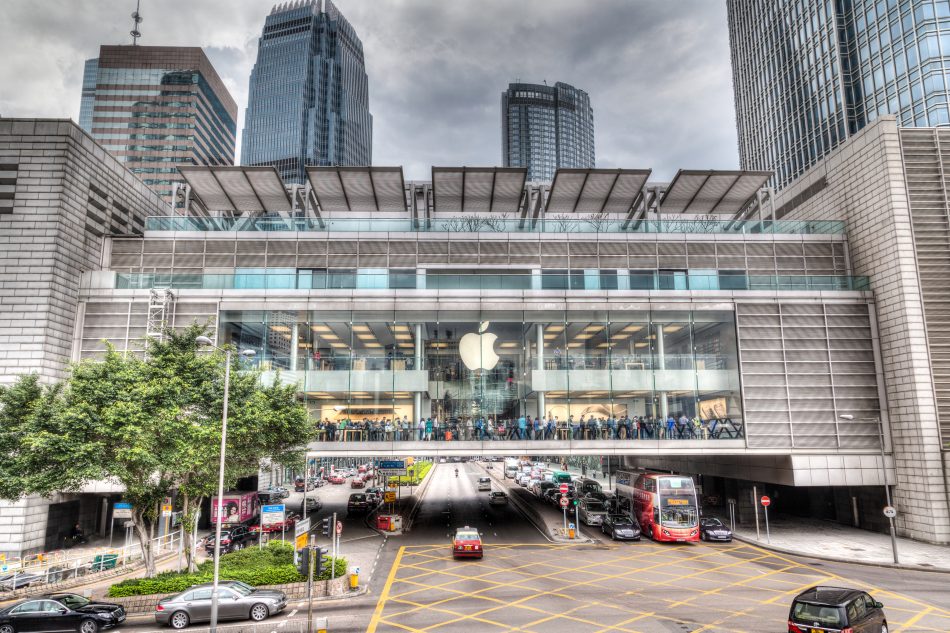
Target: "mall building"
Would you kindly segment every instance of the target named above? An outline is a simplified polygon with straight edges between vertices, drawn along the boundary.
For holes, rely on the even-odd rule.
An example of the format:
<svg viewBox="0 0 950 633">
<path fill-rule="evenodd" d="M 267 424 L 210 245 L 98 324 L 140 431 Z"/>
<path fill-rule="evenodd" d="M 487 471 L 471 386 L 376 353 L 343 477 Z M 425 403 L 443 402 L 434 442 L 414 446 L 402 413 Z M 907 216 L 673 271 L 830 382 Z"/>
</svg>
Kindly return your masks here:
<svg viewBox="0 0 950 633">
<path fill-rule="evenodd" d="M 891 485 L 901 534 L 932 542 L 950 542 L 946 440 L 950 412 L 942 411 L 941 288 L 948 275 L 929 274 L 950 251 L 946 202 L 938 130 L 913 130 L 931 140 L 913 140 L 882 118 L 777 195 L 766 187 L 769 172 L 679 170 L 668 183 L 653 181 L 650 169 L 559 169 L 550 184 L 527 182 L 525 168 L 432 167 L 430 181 L 406 181 L 400 167 L 308 167 L 305 183 L 285 187 L 274 167 L 181 167 L 183 196 L 173 211 L 72 124 L 58 121 L 54 128 L 82 150 L 45 167 L 31 167 L 41 122 L 0 120 L 0 239 L 13 246 L 0 279 L 0 382 L 12 382 L 17 372 L 38 371 L 49 381 L 61 378 L 67 362 L 100 356 L 108 343 L 134 353 L 165 328 L 206 322 L 217 342 L 251 350 L 264 376 L 296 384 L 312 416 L 329 421 L 438 416 L 442 420 L 593 417 L 702 417 L 729 429 L 714 439 L 640 438 L 609 442 L 624 466 L 675 470 L 699 475 L 708 508 L 735 499 L 741 520 L 752 520 L 752 490 L 770 494 L 778 510 L 885 530 L 883 484 Z M 43 341 L 39 329 L 17 334 L 23 284 L 8 266 L 33 255 L 30 228 L 39 215 L 64 227 L 55 248 L 81 250 L 84 258 L 48 277 L 56 291 L 32 318 L 70 317 L 69 330 Z M 42 549 L 49 539 L 13 537 L 27 519 L 2 522 L 4 516 L 43 518 L 42 500 L 0 506 L 0 552 Z M 913 218 L 917 198 L 907 185 L 928 147 L 927 218 L 935 232 L 922 238 Z M 592 450 L 565 434 L 546 454 Z M 353 450 L 353 442 L 314 442 L 311 455 Z M 65 170 L 70 187 L 58 188 L 40 169 Z M 496 454 L 500 443 L 470 443 L 471 454 Z M 414 442 L 395 442 L 391 454 L 412 454 Z M 56 200 L 33 206 L 44 186 Z"/>
</svg>

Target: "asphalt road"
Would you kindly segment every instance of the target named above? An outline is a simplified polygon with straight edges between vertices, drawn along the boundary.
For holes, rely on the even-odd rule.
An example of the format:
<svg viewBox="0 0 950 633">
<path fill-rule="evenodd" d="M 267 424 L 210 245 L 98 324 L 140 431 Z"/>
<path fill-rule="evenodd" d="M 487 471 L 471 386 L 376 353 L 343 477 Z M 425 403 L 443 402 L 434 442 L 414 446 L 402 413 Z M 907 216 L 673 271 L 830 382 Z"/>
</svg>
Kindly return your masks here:
<svg viewBox="0 0 950 633">
<path fill-rule="evenodd" d="M 595 544 L 550 543 L 513 505 L 489 507 L 486 492 L 476 491 L 476 480 L 484 471 L 474 464 L 459 464 L 459 478 L 454 477 L 454 464 L 440 464 L 434 470 L 411 532 L 384 542 L 355 517 L 344 517 L 344 535 L 354 539 L 344 545 L 354 554 L 361 548 L 380 555 L 366 595 L 315 603 L 315 615 L 327 617 L 331 633 L 363 631 L 382 633 L 413 631 L 463 632 L 514 631 L 545 633 L 601 631 L 677 633 L 707 631 L 784 632 L 790 598 L 808 586 L 819 584 L 861 587 L 885 604 L 891 632 L 950 632 L 950 579 L 949 575 L 808 560 L 775 554 L 749 544 L 660 544 L 651 542 L 613 543 L 599 536 Z M 282 614 L 257 626 L 237 622 L 221 628 L 221 632 L 292 633 L 306 631 L 306 605 L 296 601 Z M 452 560 L 450 545 L 454 529 L 468 525 L 482 532 L 486 557 L 482 560 Z M 317 519 L 336 510 L 342 514 L 349 488 L 319 489 L 325 504 Z M 149 616 L 125 624 L 117 630 L 144 633 L 157 630 Z M 553 508 L 539 508 L 544 514 L 559 515 Z"/>
</svg>

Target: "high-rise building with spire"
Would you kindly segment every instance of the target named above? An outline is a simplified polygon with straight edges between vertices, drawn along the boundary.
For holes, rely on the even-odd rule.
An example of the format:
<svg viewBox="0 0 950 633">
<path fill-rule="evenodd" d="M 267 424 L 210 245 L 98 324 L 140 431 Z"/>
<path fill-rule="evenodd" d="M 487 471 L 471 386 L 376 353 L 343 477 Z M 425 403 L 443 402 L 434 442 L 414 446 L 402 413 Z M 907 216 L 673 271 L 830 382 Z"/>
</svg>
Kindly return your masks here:
<svg viewBox="0 0 950 633">
<path fill-rule="evenodd" d="M 286 183 L 304 183 L 306 166 L 366 166 L 372 164 L 372 116 L 369 111 L 368 84 L 362 44 L 354 29 L 330 0 L 299 0 L 274 7 L 266 19 L 259 43 L 258 56 L 250 77 L 248 106 L 242 140 L 241 165 L 274 165 Z"/>
</svg>

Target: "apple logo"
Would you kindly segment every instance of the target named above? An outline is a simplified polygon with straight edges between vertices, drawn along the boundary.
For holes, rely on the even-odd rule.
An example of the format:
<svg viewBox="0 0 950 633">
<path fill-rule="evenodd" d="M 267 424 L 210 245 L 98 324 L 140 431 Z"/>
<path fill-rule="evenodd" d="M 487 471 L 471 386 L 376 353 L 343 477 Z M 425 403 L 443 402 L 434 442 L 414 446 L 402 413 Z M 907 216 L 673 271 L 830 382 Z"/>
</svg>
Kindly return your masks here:
<svg viewBox="0 0 950 633">
<path fill-rule="evenodd" d="M 481 369 L 490 370 L 494 368 L 499 360 L 499 356 L 494 352 L 494 344 L 497 339 L 495 334 L 485 332 L 489 325 L 488 321 L 480 323 L 478 333 L 468 333 L 459 340 L 459 354 L 466 367 L 471 370 Z"/>
</svg>

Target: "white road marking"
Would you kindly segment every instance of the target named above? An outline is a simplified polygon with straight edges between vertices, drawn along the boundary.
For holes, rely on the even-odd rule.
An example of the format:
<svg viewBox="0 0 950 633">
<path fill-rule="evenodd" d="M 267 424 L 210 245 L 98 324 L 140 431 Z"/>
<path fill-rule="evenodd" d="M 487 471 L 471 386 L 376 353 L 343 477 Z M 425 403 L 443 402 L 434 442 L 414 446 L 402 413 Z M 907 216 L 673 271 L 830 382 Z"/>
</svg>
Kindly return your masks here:
<svg viewBox="0 0 950 633">
<path fill-rule="evenodd" d="M 287 616 L 289 618 L 293 617 L 298 611 L 298 609 L 295 609 L 291 611 Z"/>
</svg>

